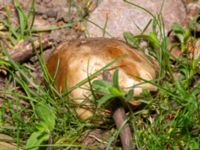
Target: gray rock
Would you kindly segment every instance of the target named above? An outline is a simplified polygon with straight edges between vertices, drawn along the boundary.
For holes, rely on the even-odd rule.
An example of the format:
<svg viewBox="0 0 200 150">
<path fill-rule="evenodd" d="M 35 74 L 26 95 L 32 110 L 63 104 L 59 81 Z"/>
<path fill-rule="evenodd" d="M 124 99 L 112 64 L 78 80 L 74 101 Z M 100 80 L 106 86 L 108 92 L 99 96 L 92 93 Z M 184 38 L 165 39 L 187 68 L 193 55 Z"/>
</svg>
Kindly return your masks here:
<svg viewBox="0 0 200 150">
<path fill-rule="evenodd" d="M 104 32 L 103 33 L 103 29 L 106 25 L 106 31 L 109 33 L 104 35 L 107 37 L 114 37 L 118 38 L 123 39 L 123 32 L 128 31 L 132 32 L 134 34 L 140 34 L 143 29 L 145 28 L 148 23 L 153 17 L 142 9 L 133 5 L 123 1 L 124 0 L 103 0 L 97 8 L 91 13 L 87 23 L 87 36 L 92 37 L 102 37 Z M 165 0 L 162 11 L 161 10 L 165 26 L 165 31 L 167 32 L 170 30 L 171 26 L 174 22 L 183 23 L 183 21 L 186 15 L 186 11 L 184 6 L 181 0 Z M 129 2 L 136 4 L 144 8 L 153 14 L 159 14 L 160 11 L 162 7 L 162 4 L 163 0 L 129 0 Z M 152 30 L 152 26 L 151 25 L 147 28 L 146 32 L 150 32 Z"/>
</svg>

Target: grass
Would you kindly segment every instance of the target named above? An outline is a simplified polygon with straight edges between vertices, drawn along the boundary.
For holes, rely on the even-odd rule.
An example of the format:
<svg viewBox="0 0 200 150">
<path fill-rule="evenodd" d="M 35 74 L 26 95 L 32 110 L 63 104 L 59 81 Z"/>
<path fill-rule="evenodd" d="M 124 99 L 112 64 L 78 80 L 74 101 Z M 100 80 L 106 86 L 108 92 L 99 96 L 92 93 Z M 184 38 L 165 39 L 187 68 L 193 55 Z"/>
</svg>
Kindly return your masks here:
<svg viewBox="0 0 200 150">
<path fill-rule="evenodd" d="M 105 143 L 107 149 L 113 148 L 115 149 L 119 148 L 118 143 L 119 130 L 114 129 L 114 124 L 111 118 L 100 117 L 106 120 L 103 125 L 94 122 L 95 118 L 85 121 L 78 119 L 72 108 L 78 107 L 72 103 L 70 98 L 66 94 L 61 93 L 55 89 L 48 74 L 43 57 L 38 54 L 37 57 L 45 83 L 38 80 L 33 74 L 33 70 L 24 64 L 19 64 L 10 58 L 6 61 L 2 59 L 0 62 L 4 67 L 7 73 L 0 95 L 2 100 L 1 106 L 0 133 L 12 136 L 14 140 L 9 142 L 16 142 L 18 148 L 27 149 L 37 149 L 37 146 L 41 148 L 43 147 L 51 149 L 64 147 L 68 149 L 73 147 L 82 148 L 87 147 L 92 150 L 99 149 L 100 143 Z M 179 40 L 181 51 L 181 55 L 177 58 L 173 57 L 167 49 L 168 45 L 168 39 L 164 33 L 164 27 L 159 16 L 155 16 L 152 22 L 159 26 L 161 34 L 159 36 L 155 30 L 148 35 L 144 34 L 136 36 L 129 33 L 124 34 L 126 39 L 129 44 L 137 45 L 141 49 L 148 49 L 151 54 L 159 61 L 161 67 L 158 79 L 152 82 L 159 88 L 155 94 L 145 90 L 137 100 L 145 104 L 142 109 L 135 111 L 131 110 L 129 117 L 130 124 L 134 131 L 134 143 L 138 149 L 199 149 L 200 145 L 200 99 L 199 95 L 200 91 L 200 71 L 199 64 L 200 59 L 190 59 L 187 45 L 190 38 L 197 39 L 192 33 L 190 28 L 186 28 L 176 25 L 173 30 Z M 26 34 L 32 32 L 31 25 L 28 24 L 28 19 L 24 15 L 23 11 L 16 2 L 16 7 L 21 18 L 19 27 L 13 28 L 10 24 L 6 23 L 11 42 L 13 41 L 17 42 L 21 39 L 25 39 L 33 34 Z M 80 141 L 85 138 L 88 132 L 98 128 L 109 131 L 107 139 L 99 142 L 99 145 L 93 146 L 87 146 Z M 145 47 L 140 47 L 140 40 L 146 40 L 149 44 Z M 85 83 L 87 79 L 68 90 L 72 90 Z M 6 49 L 1 45 L 2 50 L 6 53 Z M 109 64 L 101 69 L 103 70 L 111 64 Z M 42 45 L 40 50 L 42 53 Z M 116 81 L 113 85 L 117 85 Z"/>
</svg>

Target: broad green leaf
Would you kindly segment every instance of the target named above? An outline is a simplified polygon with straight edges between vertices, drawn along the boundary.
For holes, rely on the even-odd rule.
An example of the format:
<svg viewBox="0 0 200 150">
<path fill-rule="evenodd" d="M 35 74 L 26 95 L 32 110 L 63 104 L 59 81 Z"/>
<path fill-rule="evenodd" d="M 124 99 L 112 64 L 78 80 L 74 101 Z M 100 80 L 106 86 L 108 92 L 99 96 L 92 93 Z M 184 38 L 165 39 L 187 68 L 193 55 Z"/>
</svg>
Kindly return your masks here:
<svg viewBox="0 0 200 150">
<path fill-rule="evenodd" d="M 36 113 L 38 117 L 39 117 L 41 121 L 45 123 L 50 131 L 52 131 L 54 129 L 55 125 L 55 121 L 56 117 L 54 112 L 53 111 L 52 107 L 49 106 L 41 103 L 37 104 L 35 108 L 36 108 Z"/>
<path fill-rule="evenodd" d="M 109 82 L 104 80 L 95 80 L 94 79 L 93 84 L 101 87 L 111 87 L 113 85 Z"/>
<path fill-rule="evenodd" d="M 148 42 L 155 48 L 160 48 L 160 42 L 155 33 L 152 32 L 148 35 L 136 35 L 135 38 L 142 39 Z"/>
<path fill-rule="evenodd" d="M 44 142 L 48 140 L 49 138 L 49 134 L 48 134 L 44 132 L 36 131 L 38 132 L 33 132 L 29 138 L 26 144 L 25 149 L 28 150 L 38 150 L 40 145 Z"/>
<path fill-rule="evenodd" d="M 98 100 L 98 107 L 100 107 L 106 103 L 110 100 L 115 97 L 115 96 L 111 94 L 108 94 L 102 97 Z"/>
<path fill-rule="evenodd" d="M 40 123 L 36 125 L 36 129 L 41 132 L 47 132 L 48 129 L 49 131 L 49 126 L 43 121 L 40 122 Z"/>
<path fill-rule="evenodd" d="M 97 92 L 104 94 L 109 94 L 110 92 L 109 93 L 109 88 L 113 87 L 112 86 L 112 83 L 102 80 L 95 80 L 92 82 L 92 86 L 96 91 Z"/>
<path fill-rule="evenodd" d="M 113 86 L 118 89 L 120 89 L 119 84 L 119 80 L 118 82 L 119 78 L 119 70 L 117 68 L 114 72 L 113 77 Z"/>
<path fill-rule="evenodd" d="M 183 26 L 177 23 L 174 23 L 172 26 L 172 30 L 176 33 L 184 33 L 184 28 L 182 27 Z"/>
<path fill-rule="evenodd" d="M 149 35 L 149 40 L 154 47 L 155 48 L 159 48 L 160 47 L 160 43 L 159 39 L 158 39 L 156 34 L 154 32 L 150 32 Z"/>
<path fill-rule="evenodd" d="M 184 38 L 187 39 L 190 35 L 190 31 L 187 27 L 184 31 Z"/>
<path fill-rule="evenodd" d="M 181 43 L 183 43 L 185 38 L 187 37 L 184 37 L 188 35 L 188 32 L 185 33 L 185 31 L 182 25 L 178 24 L 179 23 L 175 23 L 172 25 L 172 29 L 177 37 Z"/>
<path fill-rule="evenodd" d="M 123 34 L 124 38 L 127 42 L 129 44 L 132 46 L 134 46 L 134 47 L 139 45 L 139 40 L 140 39 L 136 38 L 135 37 L 132 33 L 128 32 L 124 32 Z"/>
<path fill-rule="evenodd" d="M 110 94 L 114 95 L 116 97 L 121 97 L 125 95 L 125 94 L 126 93 L 121 90 L 114 87 L 110 87 L 112 88 L 109 88 Z"/>
<path fill-rule="evenodd" d="M 176 35 L 180 42 L 183 43 L 184 43 L 184 35 L 183 34 L 179 34 L 177 33 Z"/>
<path fill-rule="evenodd" d="M 134 93 L 132 88 L 131 90 L 129 90 L 125 98 L 126 101 L 129 101 L 133 99 L 133 95 Z"/>
</svg>

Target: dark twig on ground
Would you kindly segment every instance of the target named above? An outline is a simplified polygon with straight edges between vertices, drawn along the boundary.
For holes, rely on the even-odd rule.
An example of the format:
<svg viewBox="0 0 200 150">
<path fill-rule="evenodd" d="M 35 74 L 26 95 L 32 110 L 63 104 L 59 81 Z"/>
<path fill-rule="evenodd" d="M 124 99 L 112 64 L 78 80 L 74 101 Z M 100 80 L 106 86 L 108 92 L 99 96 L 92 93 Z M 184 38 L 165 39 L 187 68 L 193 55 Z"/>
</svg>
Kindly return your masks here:
<svg viewBox="0 0 200 150">
<path fill-rule="evenodd" d="M 115 104 L 113 111 L 113 118 L 115 122 L 115 124 L 119 130 L 122 126 L 121 132 L 120 130 L 120 137 L 123 149 L 124 150 L 135 150 L 132 138 L 133 134 L 132 135 L 131 129 L 128 123 L 125 123 L 126 119 L 125 108 L 124 110 L 122 103 L 121 105 L 119 101 L 116 101 Z M 122 127 L 123 123 L 125 125 Z"/>
<path fill-rule="evenodd" d="M 47 38 L 39 39 L 38 39 L 34 41 L 29 41 L 31 40 L 24 42 L 19 46 L 16 47 L 10 54 L 11 58 L 15 61 L 19 62 L 20 63 L 24 62 L 31 58 L 31 57 L 35 55 L 35 50 L 39 49 L 42 45 L 42 49 L 44 50 L 52 46 L 53 43 L 52 42 L 49 38 L 45 37 Z"/>
</svg>

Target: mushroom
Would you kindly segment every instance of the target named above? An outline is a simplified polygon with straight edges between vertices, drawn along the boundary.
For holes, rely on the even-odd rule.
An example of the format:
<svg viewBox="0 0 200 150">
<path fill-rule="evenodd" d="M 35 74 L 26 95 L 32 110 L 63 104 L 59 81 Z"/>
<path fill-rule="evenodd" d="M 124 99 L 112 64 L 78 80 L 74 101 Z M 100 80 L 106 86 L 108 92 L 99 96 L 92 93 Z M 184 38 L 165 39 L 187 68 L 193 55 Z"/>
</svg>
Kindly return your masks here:
<svg viewBox="0 0 200 150">
<path fill-rule="evenodd" d="M 114 72 L 114 68 L 118 68 L 119 74 L 119 84 L 120 88 L 126 91 L 133 89 L 134 96 L 140 95 L 143 89 L 148 89 L 151 91 L 156 91 L 157 89 L 155 86 L 149 83 L 145 83 L 144 80 L 151 80 L 155 79 L 158 71 L 159 67 L 158 63 L 153 59 L 146 55 L 142 52 L 135 49 L 131 47 L 124 42 L 116 39 L 102 38 L 92 38 L 81 40 L 79 39 L 65 42 L 56 48 L 52 53 L 50 57 L 47 62 L 47 67 L 50 74 L 55 80 L 55 85 L 59 91 L 63 92 L 66 88 L 70 88 L 83 80 L 88 78 L 88 76 L 94 73 L 111 62 L 123 55 L 125 55 L 120 60 L 110 66 L 102 73 L 96 76 L 95 79 L 106 80 L 110 80 Z M 82 99 L 91 95 L 91 91 L 89 89 L 90 85 L 88 82 L 70 92 L 70 96 L 74 98 L 73 102 L 76 104 L 80 104 L 80 107 L 75 110 L 78 116 L 82 119 L 87 119 L 93 116 L 93 111 L 89 108 L 91 102 L 89 102 Z M 130 146 L 132 137 L 131 130 L 127 123 L 121 131 L 120 136 L 122 144 L 124 150 L 131 149 Z M 126 115 L 124 109 L 120 104 L 116 104 L 116 107 L 113 113 L 113 117 L 115 121 L 117 127 L 120 127 L 124 120 Z M 135 100 L 128 102 L 134 106 Z M 135 84 L 139 84 L 137 86 L 133 88 Z"/>
</svg>

